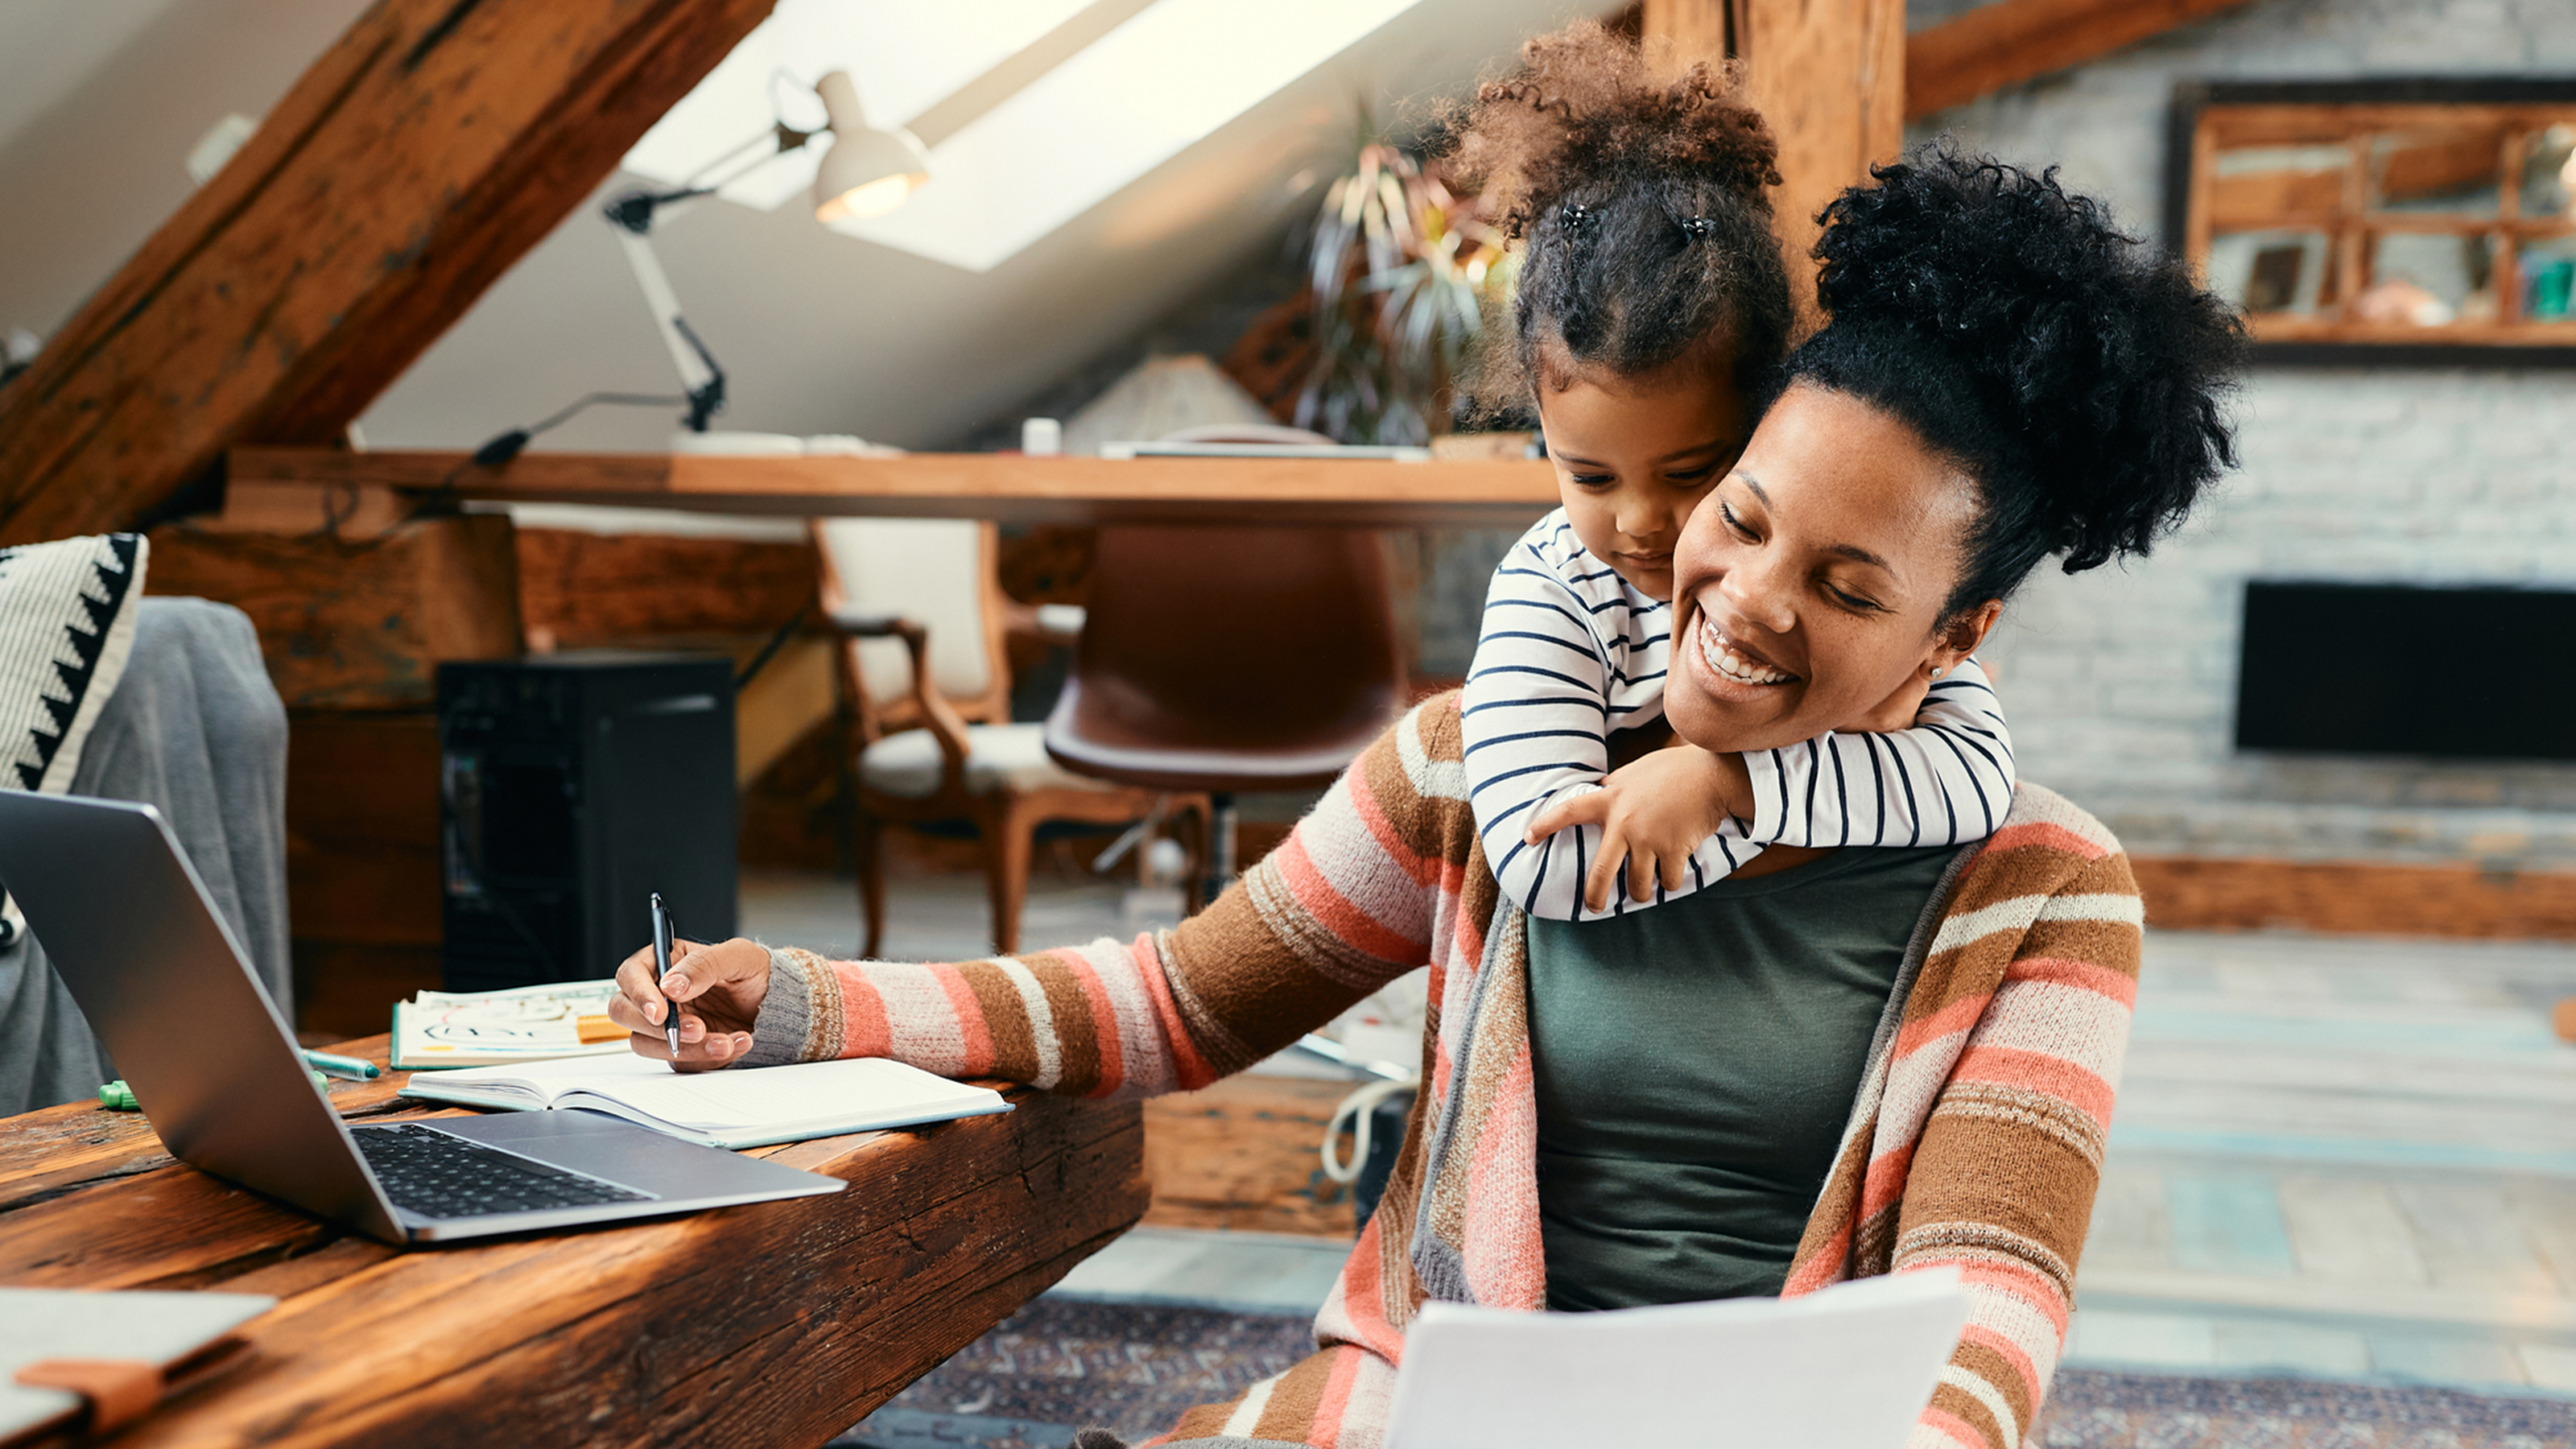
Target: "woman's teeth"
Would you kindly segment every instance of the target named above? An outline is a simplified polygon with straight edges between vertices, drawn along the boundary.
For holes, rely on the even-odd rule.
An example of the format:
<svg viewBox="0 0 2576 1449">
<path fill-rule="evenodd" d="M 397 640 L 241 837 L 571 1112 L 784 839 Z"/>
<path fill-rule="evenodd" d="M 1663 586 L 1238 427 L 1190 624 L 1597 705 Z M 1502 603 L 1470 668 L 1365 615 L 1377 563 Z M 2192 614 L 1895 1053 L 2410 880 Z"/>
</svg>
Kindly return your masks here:
<svg viewBox="0 0 2576 1449">
<path fill-rule="evenodd" d="M 1771 685 L 1789 682 L 1797 677 L 1747 658 L 1733 649 L 1722 633 L 1704 621 L 1699 631 L 1701 652 L 1708 665 L 1721 676 L 1736 682 L 1754 685 Z"/>
</svg>

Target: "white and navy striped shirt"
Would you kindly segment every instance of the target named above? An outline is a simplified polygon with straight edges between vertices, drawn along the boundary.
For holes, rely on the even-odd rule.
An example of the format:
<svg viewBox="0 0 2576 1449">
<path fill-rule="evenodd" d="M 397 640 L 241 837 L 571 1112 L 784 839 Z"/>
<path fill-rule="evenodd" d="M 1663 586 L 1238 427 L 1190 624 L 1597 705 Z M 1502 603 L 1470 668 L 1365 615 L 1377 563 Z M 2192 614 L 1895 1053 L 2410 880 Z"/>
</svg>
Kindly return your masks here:
<svg viewBox="0 0 2576 1449">
<path fill-rule="evenodd" d="M 1619 891 L 1607 912 L 1589 912 L 1581 904 L 1583 877 L 1601 845 L 1598 825 L 1563 830 L 1533 846 L 1522 839 L 1527 819 L 1560 794 L 1596 789 L 1608 773 L 1608 736 L 1659 720 L 1672 648 L 1672 606 L 1646 596 L 1582 546 L 1561 508 L 1540 521 L 1505 556 L 1490 587 L 1478 650 L 1462 695 L 1462 727 L 1471 805 L 1486 855 L 1505 893 L 1531 915 L 1556 920 L 1594 919 L 1640 908 Z M 2015 777 L 2008 731 L 1988 679 L 1971 659 L 1933 685 L 1914 728 L 1893 734 L 1829 734 L 1793 746 L 1745 754 L 1757 807 L 1752 824 L 1729 820 L 1694 853 L 1682 888 L 1654 893 L 1659 903 L 1734 872 L 1769 842 L 1806 846 L 1939 846 L 1990 836 L 2009 808 Z"/>
</svg>

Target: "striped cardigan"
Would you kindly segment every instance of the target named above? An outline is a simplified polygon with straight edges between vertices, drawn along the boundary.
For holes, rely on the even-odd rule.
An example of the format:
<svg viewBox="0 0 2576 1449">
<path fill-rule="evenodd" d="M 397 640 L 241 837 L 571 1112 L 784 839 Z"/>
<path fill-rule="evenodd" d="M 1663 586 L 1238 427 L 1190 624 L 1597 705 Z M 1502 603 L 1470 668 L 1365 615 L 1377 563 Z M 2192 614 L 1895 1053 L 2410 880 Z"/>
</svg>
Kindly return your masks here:
<svg viewBox="0 0 2576 1449">
<path fill-rule="evenodd" d="M 949 966 L 845 962 L 779 950 L 749 1062 L 887 1054 L 951 1076 L 995 1075 L 1073 1094 L 1132 1097 L 1198 1088 L 1263 1058 L 1409 969 L 1431 968 L 1421 1093 L 1392 1180 L 1316 1324 L 1321 1351 L 1233 1402 L 1192 1409 L 1158 1445 L 1275 1444 L 1377 1449 L 1407 1324 L 1430 1298 L 1539 1311 L 1546 1301 L 1535 1165 L 1536 1115 L 1526 1011 L 1525 924 L 1487 871 L 1465 795 L 1456 695 L 1426 701 L 1372 746 L 1283 844 L 1205 912 L 1174 930 L 1120 942 Z M 2060 797 L 2024 782 L 2001 830 L 1956 861 L 1927 906 L 1872 1049 L 1839 1150 L 1783 1289 L 1798 1295 L 1844 1279 L 1949 1263 L 1961 1269 L 1973 1295 L 1972 1318 L 1908 1449 L 2017 1449 L 2040 1406 L 2065 1334 L 2134 997 L 2142 912 L 2127 861 L 2106 829 Z"/>
</svg>

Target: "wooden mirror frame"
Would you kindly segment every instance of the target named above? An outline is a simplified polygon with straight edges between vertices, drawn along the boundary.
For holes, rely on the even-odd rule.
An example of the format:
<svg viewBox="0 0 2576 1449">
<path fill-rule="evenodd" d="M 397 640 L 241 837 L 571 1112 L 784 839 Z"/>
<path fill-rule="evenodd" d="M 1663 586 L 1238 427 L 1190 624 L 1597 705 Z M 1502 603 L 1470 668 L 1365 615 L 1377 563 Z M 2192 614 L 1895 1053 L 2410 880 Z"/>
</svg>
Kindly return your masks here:
<svg viewBox="0 0 2576 1449">
<path fill-rule="evenodd" d="M 2228 109 L 2308 107 L 2389 112 L 2393 121 L 2410 113 L 2448 110 L 2506 112 L 2563 110 L 2576 119 L 2576 77 L 2509 76 L 2381 79 L 2319 82 L 2180 82 L 2175 89 L 2168 127 L 2163 235 L 2168 248 L 2198 271 L 2206 263 L 2207 185 L 2202 162 L 2214 147 L 2212 124 Z M 2296 336 L 2266 335 L 2261 321 L 2253 317 L 2253 360 L 2271 365 L 2576 367 L 2576 315 L 2564 324 L 2565 341 L 2534 337 L 2531 327 L 2491 327 L 2483 338 L 2367 324 L 2329 324 L 2298 327 Z M 2488 228 L 2500 235 L 2529 229 L 2512 213 L 2518 202 L 2507 202 Z"/>
</svg>

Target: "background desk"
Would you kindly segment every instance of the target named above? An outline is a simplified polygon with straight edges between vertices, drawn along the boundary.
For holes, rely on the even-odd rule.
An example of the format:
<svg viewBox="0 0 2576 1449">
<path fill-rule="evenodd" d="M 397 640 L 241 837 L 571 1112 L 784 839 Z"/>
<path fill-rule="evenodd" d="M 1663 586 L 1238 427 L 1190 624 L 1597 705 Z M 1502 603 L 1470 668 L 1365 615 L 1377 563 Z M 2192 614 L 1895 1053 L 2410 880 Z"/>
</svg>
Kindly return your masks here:
<svg viewBox="0 0 2576 1449">
<path fill-rule="evenodd" d="M 1092 554 L 1078 526 L 1105 521 L 1523 529 L 1558 503 L 1551 465 L 1521 458 L 1404 463 L 1334 460 L 1028 458 L 1001 454 L 766 458 L 531 452 L 498 469 L 474 469 L 462 453 L 247 446 L 230 452 L 226 514 L 156 528 L 148 588 L 232 603 L 250 614 L 290 720 L 287 844 L 299 1023 L 315 1032 L 354 1035 L 381 1029 L 389 1003 L 440 983 L 439 747 L 431 707 L 440 662 L 517 657 L 524 647 L 724 650 L 745 661 L 817 601 L 815 553 L 792 523 L 778 539 L 594 533 L 557 518 L 520 528 L 493 514 L 401 521 L 445 481 L 467 499 L 583 502 L 792 519 L 824 514 L 986 518 L 1073 528 L 1033 528 L 1004 543 L 1005 581 L 1024 602 L 1080 602 Z M 839 741 L 833 640 L 815 632 L 792 640 L 744 691 L 736 725 L 747 866 L 835 870 L 842 860 L 837 818 L 816 805 L 837 798 Z M 1412 616 L 1427 554 L 1419 539 L 1396 540 L 1399 609 Z"/>
<path fill-rule="evenodd" d="M 977 517 L 1015 523 L 1282 523 L 1382 528 L 1445 526 L 1522 529 L 1559 503 L 1551 465 L 1524 459 L 1398 462 L 1300 459 L 1023 457 L 1005 454 L 913 454 L 896 457 L 710 457 L 693 455 L 528 453 L 495 470 L 473 468 L 466 453 L 240 447 L 228 454 L 228 477 L 235 482 L 387 487 L 416 496 L 445 487 L 465 499 L 661 507 L 743 514 Z"/>
<path fill-rule="evenodd" d="M 758 1155 L 849 1180 L 842 1194 L 506 1242 L 395 1252 L 173 1162 L 141 1116 L 73 1104 L 0 1120 L 0 1284 L 25 1287 L 219 1289 L 274 1294 L 284 1301 L 244 1330 L 259 1352 L 244 1368 L 170 1404 L 116 1440 L 117 1445 L 815 1445 L 848 1427 L 1135 1223 L 1147 1206 L 1139 1109 L 1011 1089 L 1018 1111 L 909 1131 L 852 1135 L 758 1150 Z M 441 1115 L 393 1095 L 400 1073 L 373 1083 L 334 1083 L 332 1097 L 346 1117 L 375 1121 Z M 338 1049 L 385 1061 L 382 1036 Z"/>
</svg>

